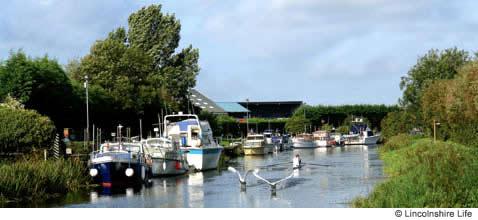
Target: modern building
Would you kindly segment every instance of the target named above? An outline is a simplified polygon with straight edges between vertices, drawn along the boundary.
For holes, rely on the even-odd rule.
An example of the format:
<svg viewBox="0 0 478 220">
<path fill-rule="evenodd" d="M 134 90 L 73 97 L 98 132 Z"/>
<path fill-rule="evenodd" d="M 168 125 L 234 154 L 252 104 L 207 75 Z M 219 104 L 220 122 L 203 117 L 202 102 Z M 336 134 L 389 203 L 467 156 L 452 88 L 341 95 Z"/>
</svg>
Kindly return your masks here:
<svg viewBox="0 0 478 220">
<path fill-rule="evenodd" d="M 270 119 L 283 118 L 287 118 L 291 117 L 294 111 L 302 105 L 303 105 L 303 101 L 272 101 L 268 102 L 237 102 L 242 106 L 248 109 L 251 113 L 250 112 L 251 117 L 263 118 Z"/>
<path fill-rule="evenodd" d="M 251 119 L 253 117 L 270 119 L 283 118 L 287 118 L 291 117 L 294 111 L 302 105 L 303 105 L 303 101 L 282 101 L 260 102 L 215 102 L 208 98 L 204 95 L 194 89 L 191 89 L 189 98 L 191 102 L 195 106 L 202 109 L 213 113 L 218 115 L 225 114 L 240 119 L 247 118 L 248 112 Z"/>
</svg>

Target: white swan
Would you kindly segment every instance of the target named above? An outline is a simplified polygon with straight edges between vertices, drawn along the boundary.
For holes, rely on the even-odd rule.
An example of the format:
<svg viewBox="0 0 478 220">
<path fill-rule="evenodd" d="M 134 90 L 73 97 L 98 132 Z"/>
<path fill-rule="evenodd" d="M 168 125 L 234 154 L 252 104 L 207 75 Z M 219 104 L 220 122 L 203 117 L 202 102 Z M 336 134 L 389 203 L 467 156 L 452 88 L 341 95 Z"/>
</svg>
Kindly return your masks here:
<svg viewBox="0 0 478 220">
<path fill-rule="evenodd" d="M 231 167 L 228 167 L 228 170 L 237 174 L 238 178 L 240 183 L 241 189 L 245 189 L 246 185 L 246 183 L 245 179 L 251 170 L 247 170 L 244 175 L 244 177 L 241 176 L 239 172 L 239 170 L 238 172 L 235 168 Z"/>
<path fill-rule="evenodd" d="M 267 183 L 271 188 L 271 192 L 274 193 L 276 192 L 276 185 L 281 182 L 291 178 L 294 174 L 292 173 L 288 176 L 284 178 L 274 182 L 271 182 L 258 175 L 259 169 L 255 169 L 253 173 L 253 175 L 257 177 L 259 179 Z"/>
</svg>

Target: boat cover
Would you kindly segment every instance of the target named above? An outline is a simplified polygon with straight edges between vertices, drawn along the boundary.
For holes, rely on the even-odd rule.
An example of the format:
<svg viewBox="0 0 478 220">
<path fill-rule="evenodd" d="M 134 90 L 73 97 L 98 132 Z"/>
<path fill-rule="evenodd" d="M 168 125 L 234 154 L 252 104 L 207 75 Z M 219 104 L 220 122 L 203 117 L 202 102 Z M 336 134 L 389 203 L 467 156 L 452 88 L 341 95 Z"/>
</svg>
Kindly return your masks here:
<svg viewBox="0 0 478 220">
<path fill-rule="evenodd" d="M 179 124 L 180 131 L 187 131 L 187 127 L 191 125 L 198 125 L 197 121 L 196 120 L 192 120 L 188 119 L 189 120 L 186 120 L 178 122 L 178 126 Z"/>
<path fill-rule="evenodd" d="M 351 131 L 354 133 L 360 133 L 361 131 L 365 131 L 367 129 L 367 125 L 354 125 L 351 127 Z"/>
</svg>

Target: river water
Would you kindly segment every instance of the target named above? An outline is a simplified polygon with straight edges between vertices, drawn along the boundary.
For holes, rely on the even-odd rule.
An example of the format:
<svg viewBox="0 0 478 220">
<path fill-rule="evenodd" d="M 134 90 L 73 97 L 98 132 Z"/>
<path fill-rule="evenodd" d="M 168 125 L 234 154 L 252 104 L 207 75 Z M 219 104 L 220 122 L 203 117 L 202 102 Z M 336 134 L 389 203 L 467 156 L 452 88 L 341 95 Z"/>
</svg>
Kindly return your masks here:
<svg viewBox="0 0 478 220">
<path fill-rule="evenodd" d="M 376 184 L 381 182 L 384 178 L 382 161 L 378 159 L 378 154 L 375 147 L 357 145 L 325 149 L 323 148 L 285 151 L 264 156 L 246 156 L 233 159 L 228 163 L 243 175 L 244 170 L 260 168 L 258 175 L 270 181 L 277 181 L 292 174 L 292 177 L 278 184 L 275 194 L 271 193 L 270 186 L 249 173 L 246 178 L 247 186 L 245 191 L 241 190 L 237 175 L 226 168 L 166 178 L 155 178 L 149 186 L 141 186 L 129 188 L 96 189 L 66 203 L 62 202 L 49 206 L 74 207 L 264 207 L 350 207 L 350 203 L 355 197 L 368 195 L 373 189 Z M 298 170 L 292 170 L 292 159 L 298 153 L 302 159 L 303 167 Z"/>
</svg>

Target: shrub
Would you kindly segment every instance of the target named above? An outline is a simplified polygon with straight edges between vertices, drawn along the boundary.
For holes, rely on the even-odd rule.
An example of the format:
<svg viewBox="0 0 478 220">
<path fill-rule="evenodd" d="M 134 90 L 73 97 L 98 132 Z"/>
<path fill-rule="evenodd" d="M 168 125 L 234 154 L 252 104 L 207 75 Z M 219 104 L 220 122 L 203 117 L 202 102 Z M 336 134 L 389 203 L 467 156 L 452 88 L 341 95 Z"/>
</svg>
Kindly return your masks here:
<svg viewBox="0 0 478 220">
<path fill-rule="evenodd" d="M 407 134 L 415 127 L 417 119 L 414 115 L 406 111 L 401 111 L 397 112 L 392 112 L 388 113 L 386 117 L 382 120 L 381 124 L 382 130 L 382 138 L 386 141 L 387 139 L 400 134 Z"/>
<path fill-rule="evenodd" d="M 56 129 L 52 121 L 48 117 L 40 115 L 40 114 L 33 110 L 24 110 L 5 107 L 0 107 L 0 150 L 3 152 L 21 152 L 28 153 L 34 151 L 35 149 L 50 148 L 55 136 Z"/>
</svg>

